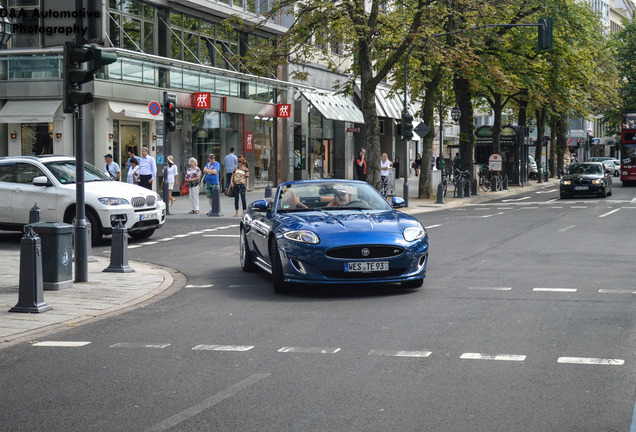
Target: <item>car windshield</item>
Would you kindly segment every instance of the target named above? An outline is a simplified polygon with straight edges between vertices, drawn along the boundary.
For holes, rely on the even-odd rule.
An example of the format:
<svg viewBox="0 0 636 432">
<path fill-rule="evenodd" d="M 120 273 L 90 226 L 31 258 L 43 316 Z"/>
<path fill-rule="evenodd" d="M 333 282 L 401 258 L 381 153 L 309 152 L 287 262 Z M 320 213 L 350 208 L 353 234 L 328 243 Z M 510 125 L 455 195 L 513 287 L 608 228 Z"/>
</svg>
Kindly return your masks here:
<svg viewBox="0 0 636 432">
<path fill-rule="evenodd" d="M 351 210 L 388 210 L 392 208 L 387 202 L 371 185 L 364 183 L 355 183 L 331 181 L 281 185 L 280 196 L 278 200 L 277 211 L 282 212 L 312 211 L 321 210 L 328 211 Z"/>
<path fill-rule="evenodd" d="M 65 160 L 63 161 L 54 161 L 45 163 L 46 166 L 59 182 L 63 184 L 72 184 L 76 182 L 76 165 L 75 161 L 69 160 Z M 84 170 L 85 182 L 100 181 L 110 181 L 110 179 L 102 172 L 94 166 L 85 162 L 84 165 Z"/>
<path fill-rule="evenodd" d="M 602 164 L 572 164 L 568 170 L 568 174 L 598 174 L 602 173 Z"/>
</svg>

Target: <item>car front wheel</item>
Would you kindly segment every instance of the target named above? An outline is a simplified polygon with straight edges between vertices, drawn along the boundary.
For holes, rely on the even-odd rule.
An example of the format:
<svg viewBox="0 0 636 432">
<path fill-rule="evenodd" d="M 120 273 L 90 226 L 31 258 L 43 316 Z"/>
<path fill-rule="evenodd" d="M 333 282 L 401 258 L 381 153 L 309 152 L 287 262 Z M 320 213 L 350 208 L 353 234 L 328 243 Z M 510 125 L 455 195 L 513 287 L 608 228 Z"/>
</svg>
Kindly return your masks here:
<svg viewBox="0 0 636 432">
<path fill-rule="evenodd" d="M 249 249 L 246 235 L 244 229 L 240 229 L 240 261 L 243 271 L 247 272 L 251 272 L 256 270 L 256 266 L 253 261 L 253 257 Z"/>
<path fill-rule="evenodd" d="M 284 281 L 284 277 L 281 259 L 277 244 L 275 240 L 270 241 L 270 253 L 272 272 L 272 282 L 273 288 L 276 293 L 283 293 L 287 291 L 288 287 Z"/>
</svg>

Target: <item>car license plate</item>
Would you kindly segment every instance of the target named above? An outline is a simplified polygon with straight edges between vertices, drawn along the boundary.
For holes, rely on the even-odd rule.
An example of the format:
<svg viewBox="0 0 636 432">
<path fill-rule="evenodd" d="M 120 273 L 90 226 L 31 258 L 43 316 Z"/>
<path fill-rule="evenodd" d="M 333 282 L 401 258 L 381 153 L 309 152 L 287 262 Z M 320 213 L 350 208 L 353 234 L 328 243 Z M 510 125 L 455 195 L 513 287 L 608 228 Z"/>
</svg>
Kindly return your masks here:
<svg viewBox="0 0 636 432">
<path fill-rule="evenodd" d="M 389 271 L 389 261 L 372 261 L 370 262 L 353 262 L 345 263 L 345 272 L 361 272 L 365 273 L 370 272 Z"/>
<path fill-rule="evenodd" d="M 140 220 L 148 220 L 157 219 L 157 214 L 155 213 L 148 213 L 146 214 L 140 214 Z"/>
<path fill-rule="evenodd" d="M 575 185 L 574 190 L 580 191 L 589 190 L 589 187 L 587 186 L 576 186 Z"/>
</svg>

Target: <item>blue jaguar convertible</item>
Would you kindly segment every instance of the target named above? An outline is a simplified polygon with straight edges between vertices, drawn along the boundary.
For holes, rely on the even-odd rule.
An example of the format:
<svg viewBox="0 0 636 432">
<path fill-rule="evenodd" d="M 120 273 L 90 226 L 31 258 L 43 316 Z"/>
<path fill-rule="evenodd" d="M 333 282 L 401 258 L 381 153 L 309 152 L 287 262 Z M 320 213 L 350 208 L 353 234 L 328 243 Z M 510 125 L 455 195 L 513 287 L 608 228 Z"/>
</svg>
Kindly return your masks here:
<svg viewBox="0 0 636 432">
<path fill-rule="evenodd" d="M 426 230 L 418 220 L 394 209 L 404 206 L 404 199 L 392 197 L 392 205 L 367 182 L 340 180 L 307 180 L 282 183 L 271 199 L 252 202 L 240 225 L 240 260 L 243 270 L 248 272 L 259 268 L 271 274 L 273 287 L 276 292 L 283 292 L 292 285 L 305 283 L 314 284 L 369 284 L 398 283 L 407 288 L 421 288 L 425 276 L 428 256 L 428 238 Z"/>
</svg>

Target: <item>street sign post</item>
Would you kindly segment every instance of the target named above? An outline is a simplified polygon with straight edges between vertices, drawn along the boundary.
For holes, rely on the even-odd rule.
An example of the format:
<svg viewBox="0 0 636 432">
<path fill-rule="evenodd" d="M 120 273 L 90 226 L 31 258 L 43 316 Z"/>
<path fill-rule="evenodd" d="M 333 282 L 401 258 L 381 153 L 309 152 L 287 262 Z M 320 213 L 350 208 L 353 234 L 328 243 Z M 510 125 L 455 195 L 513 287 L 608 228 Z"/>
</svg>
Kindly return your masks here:
<svg viewBox="0 0 636 432">
<path fill-rule="evenodd" d="M 492 154 L 489 158 L 489 169 L 490 171 L 499 172 L 503 171 L 503 159 L 501 155 L 499 154 Z"/>
</svg>

